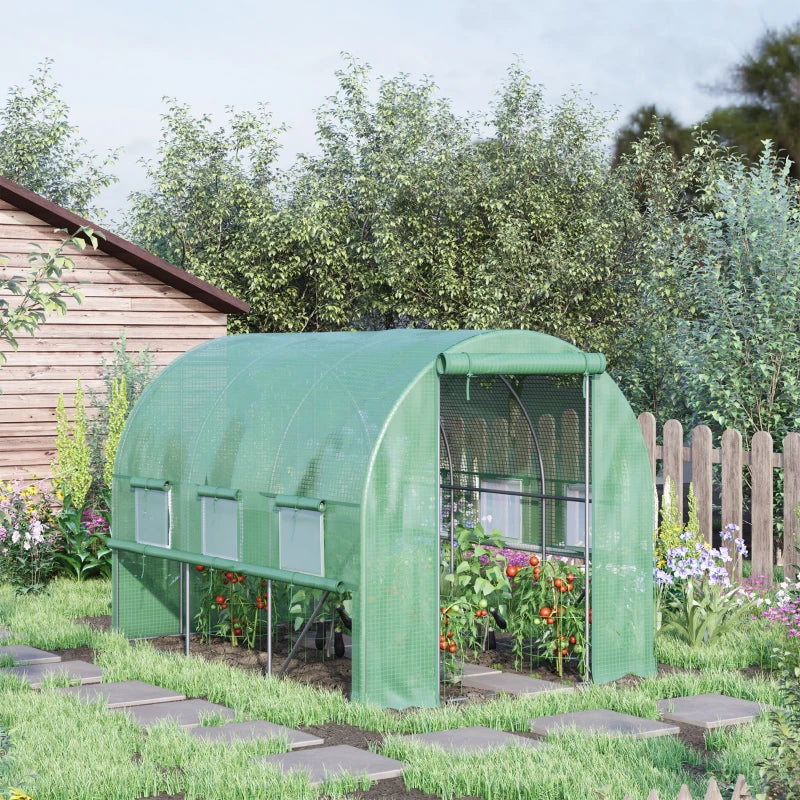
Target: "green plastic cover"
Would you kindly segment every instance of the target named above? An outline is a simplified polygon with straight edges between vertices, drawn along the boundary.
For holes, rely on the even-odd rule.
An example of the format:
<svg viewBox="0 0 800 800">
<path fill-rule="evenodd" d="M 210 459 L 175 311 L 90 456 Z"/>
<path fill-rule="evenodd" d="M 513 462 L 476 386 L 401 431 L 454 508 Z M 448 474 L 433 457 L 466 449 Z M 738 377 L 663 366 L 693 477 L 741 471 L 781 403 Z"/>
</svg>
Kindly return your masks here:
<svg viewBox="0 0 800 800">
<path fill-rule="evenodd" d="M 237 563 L 279 569 L 280 559 L 279 503 L 287 498 L 324 498 L 324 579 L 341 581 L 353 588 L 353 698 L 385 707 L 434 706 L 439 704 L 438 594 L 441 512 L 440 506 L 439 399 L 444 380 L 454 381 L 453 403 L 468 379 L 437 375 L 437 356 L 451 352 L 478 354 L 580 354 L 571 344 L 530 331 L 438 331 L 407 329 L 390 331 L 230 336 L 202 344 L 177 359 L 150 383 L 132 411 L 118 449 L 114 475 L 114 538 L 135 542 L 134 480 L 147 479 L 170 484 L 171 547 L 202 562 L 203 487 L 213 487 L 219 502 L 236 503 L 239 542 Z M 114 574 L 114 625 L 131 637 L 180 632 L 180 576 L 178 563 L 123 550 Z M 547 404 L 564 405 L 566 394 L 547 398 L 547 392 L 575 392 L 569 374 L 555 380 L 530 378 L 530 401 L 546 415 Z M 629 535 L 652 541 L 652 528 L 630 530 Z M 494 479 L 509 477 L 499 456 Z M 609 394 L 608 402 L 628 408 L 622 396 Z M 560 436 L 561 421 L 546 436 Z M 536 471 L 526 479 L 536 486 Z"/>
<path fill-rule="evenodd" d="M 613 380 L 606 374 L 591 379 L 592 419 L 592 603 L 593 611 L 591 663 L 593 681 L 603 683 L 631 674 L 647 677 L 656 673 L 654 649 L 653 540 L 655 525 L 655 495 L 648 453 L 636 418 Z"/>
</svg>

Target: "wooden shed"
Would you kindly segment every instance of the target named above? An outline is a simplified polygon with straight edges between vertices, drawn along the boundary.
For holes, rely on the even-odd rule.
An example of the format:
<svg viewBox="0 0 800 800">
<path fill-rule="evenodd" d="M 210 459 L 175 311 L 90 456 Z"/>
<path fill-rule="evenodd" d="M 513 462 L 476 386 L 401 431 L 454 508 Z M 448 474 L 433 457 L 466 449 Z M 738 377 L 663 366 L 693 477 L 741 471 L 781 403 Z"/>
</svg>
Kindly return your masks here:
<svg viewBox="0 0 800 800">
<path fill-rule="evenodd" d="M 29 272 L 27 256 L 35 242 L 46 250 L 57 246 L 66 236 L 59 228 L 73 232 L 82 225 L 103 233 L 96 250 L 67 248 L 76 265 L 68 280 L 79 283 L 84 303 L 69 301 L 67 315 L 50 318 L 34 337 L 20 334 L 17 353 L 5 346 L 7 361 L 0 369 L 0 479 L 31 476 L 48 477 L 55 454 L 55 409 L 59 394 L 63 392 L 68 409 L 79 377 L 86 389 L 102 390 L 101 372 L 102 358 L 111 359 L 113 345 L 125 331 L 129 351 L 136 352 L 148 345 L 159 368 L 201 342 L 225 335 L 228 313 L 248 313 L 249 305 L 5 178 L 0 178 L 0 253 L 7 257 L 7 263 L 0 270 L 4 278 Z"/>
</svg>

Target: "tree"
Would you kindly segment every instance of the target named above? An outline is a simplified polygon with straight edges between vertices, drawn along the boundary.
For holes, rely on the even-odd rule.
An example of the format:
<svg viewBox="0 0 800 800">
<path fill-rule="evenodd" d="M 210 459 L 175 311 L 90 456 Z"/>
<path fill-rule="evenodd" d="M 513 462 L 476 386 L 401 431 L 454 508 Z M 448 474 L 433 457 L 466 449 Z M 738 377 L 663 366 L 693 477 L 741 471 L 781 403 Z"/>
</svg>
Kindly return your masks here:
<svg viewBox="0 0 800 800">
<path fill-rule="evenodd" d="M 405 75 L 374 81 L 369 67 L 350 58 L 337 74 L 339 87 L 317 113 L 318 155 L 304 156 L 285 174 L 275 171 L 276 132 L 263 109 L 254 115 L 231 113 L 227 129 L 212 130 L 209 118 L 192 119 L 186 108 L 173 102 L 166 113 L 158 163 L 150 168 L 151 189 L 134 196 L 127 228 L 132 239 L 179 265 L 248 300 L 254 313 L 232 323 L 232 330 L 322 330 L 416 326 L 445 328 L 510 327 L 537 328 L 613 355 L 616 335 L 637 312 L 637 290 L 650 266 L 643 225 L 646 221 L 634 192 L 635 170 L 611 170 L 603 144 L 610 120 L 571 96 L 551 110 L 544 104 L 541 91 L 518 64 L 511 67 L 492 114 L 458 117 L 430 79 L 414 82 Z"/>
<path fill-rule="evenodd" d="M 800 296 L 800 184 L 789 177 L 790 163 L 777 157 L 773 143 L 767 142 L 756 164 L 750 165 L 730 155 L 721 165 L 720 174 L 707 184 L 704 202 L 687 217 L 681 228 L 682 246 L 675 255 L 677 267 L 693 299 L 695 314 L 680 325 L 680 362 L 685 374 L 685 386 L 690 406 L 704 411 L 705 421 L 718 428 L 739 427 L 747 441 L 755 431 L 767 430 L 778 440 L 800 425 L 800 318 L 797 313 Z"/>
<path fill-rule="evenodd" d="M 106 171 L 117 159 L 118 152 L 111 152 L 102 160 L 84 149 L 86 142 L 78 136 L 78 129 L 69 122 L 69 109 L 58 95 L 59 85 L 53 82 L 50 70 L 53 61 L 45 60 L 31 77 L 28 89 L 17 86 L 10 88 L 5 105 L 0 110 L 0 174 L 78 214 L 98 220 L 103 216 L 102 210 L 95 207 L 94 203 L 100 191 L 115 182 L 116 178 Z"/>
<path fill-rule="evenodd" d="M 724 142 L 738 147 L 745 156 L 754 161 L 758 159 L 765 139 L 773 140 L 778 155 L 792 160 L 792 176 L 799 177 L 798 166 L 800 162 L 800 21 L 782 31 L 768 30 L 758 41 L 753 52 L 731 68 L 729 82 L 720 90 L 742 98 L 742 103 L 716 108 L 704 123 L 709 129 L 717 131 Z"/>
<path fill-rule="evenodd" d="M 672 153 L 675 162 L 679 161 L 692 150 L 694 144 L 691 129 L 681 125 L 671 113 L 659 110 L 655 105 L 643 105 L 630 115 L 626 123 L 615 134 L 613 164 L 618 165 L 623 155 L 633 153 L 633 144 L 651 134 L 651 128 L 655 125 L 658 138 Z"/>
</svg>

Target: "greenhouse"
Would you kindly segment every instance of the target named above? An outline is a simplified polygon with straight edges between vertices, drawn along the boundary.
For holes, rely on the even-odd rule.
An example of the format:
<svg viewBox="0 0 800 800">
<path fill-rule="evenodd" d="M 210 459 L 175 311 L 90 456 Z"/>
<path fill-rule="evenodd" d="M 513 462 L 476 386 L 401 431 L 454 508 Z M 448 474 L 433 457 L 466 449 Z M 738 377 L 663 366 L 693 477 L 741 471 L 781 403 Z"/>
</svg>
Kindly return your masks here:
<svg viewBox="0 0 800 800">
<path fill-rule="evenodd" d="M 603 683 L 630 673 L 645 676 L 654 673 L 652 571 L 654 492 L 647 452 L 635 416 L 606 370 L 603 355 L 584 353 L 557 338 L 529 331 L 400 331 L 235 335 L 204 343 L 175 360 L 146 388 L 128 420 L 116 457 L 113 493 L 113 626 L 130 638 L 185 634 L 194 631 L 202 566 L 254 575 L 274 584 L 352 594 L 352 698 L 384 707 L 436 707 L 440 701 L 440 565 L 457 526 L 482 524 L 501 530 L 506 546 L 586 564 L 587 668 L 592 680 Z M 268 614 L 270 647 L 274 615 Z"/>
</svg>

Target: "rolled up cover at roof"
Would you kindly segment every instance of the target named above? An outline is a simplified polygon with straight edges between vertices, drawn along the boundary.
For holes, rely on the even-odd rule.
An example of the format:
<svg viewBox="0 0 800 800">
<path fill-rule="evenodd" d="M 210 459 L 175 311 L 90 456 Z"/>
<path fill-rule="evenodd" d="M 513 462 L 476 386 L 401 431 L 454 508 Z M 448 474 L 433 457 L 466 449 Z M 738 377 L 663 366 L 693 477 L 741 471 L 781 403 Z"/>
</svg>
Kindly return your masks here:
<svg viewBox="0 0 800 800">
<path fill-rule="evenodd" d="M 302 510 L 307 510 L 321 512 L 325 510 L 325 502 L 319 499 L 290 495 L 279 495 L 275 497 L 275 503 L 276 507 L 288 508 Z"/>
<path fill-rule="evenodd" d="M 528 374 L 549 375 L 572 374 L 602 374 L 606 369 L 606 360 L 603 354 L 597 353 L 567 352 L 557 353 L 476 353 L 453 352 L 439 354 L 435 365 L 439 375 L 524 375 Z"/>
</svg>

